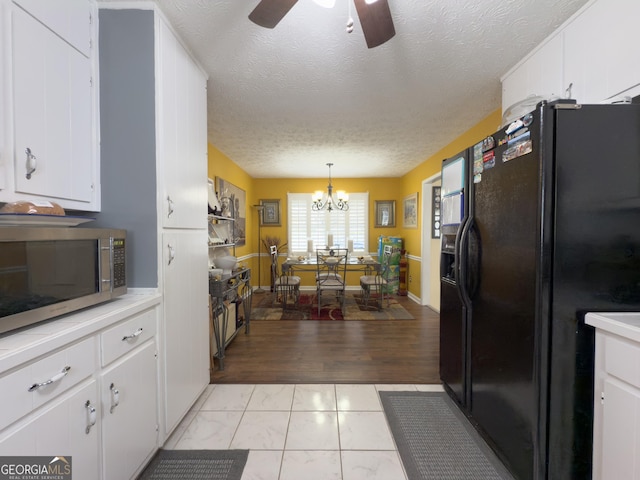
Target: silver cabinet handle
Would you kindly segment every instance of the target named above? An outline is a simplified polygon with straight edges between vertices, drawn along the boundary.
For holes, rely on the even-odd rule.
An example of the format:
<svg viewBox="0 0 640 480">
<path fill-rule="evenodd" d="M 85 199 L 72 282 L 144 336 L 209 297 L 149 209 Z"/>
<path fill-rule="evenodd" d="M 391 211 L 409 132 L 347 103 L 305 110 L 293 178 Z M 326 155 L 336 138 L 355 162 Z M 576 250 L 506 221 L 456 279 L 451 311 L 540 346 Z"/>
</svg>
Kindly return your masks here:
<svg viewBox="0 0 640 480">
<path fill-rule="evenodd" d="M 35 383 L 29 387 L 28 391 L 31 392 L 37 390 L 38 388 L 46 386 L 59 381 L 66 376 L 69 371 L 71 367 L 69 366 L 65 366 L 60 373 L 57 374 L 45 381 L 40 383 Z"/>
<path fill-rule="evenodd" d="M 86 434 L 89 434 L 91 429 L 96 423 L 97 419 L 97 414 L 96 409 L 92 404 L 91 406 L 90 400 L 86 400 L 85 407 L 87 411 L 87 425 L 85 431 Z"/>
<path fill-rule="evenodd" d="M 143 333 L 143 328 L 140 328 L 133 333 L 134 334 L 127 335 L 122 338 L 122 341 L 127 341 L 133 339 L 134 339 L 139 336 Z"/>
<path fill-rule="evenodd" d="M 119 390 L 115 387 L 114 383 L 111 383 L 110 387 L 111 395 L 111 402 L 110 413 L 112 414 L 117 406 L 119 405 Z"/>
<path fill-rule="evenodd" d="M 170 265 L 175 258 L 175 251 L 174 247 L 170 244 L 167 245 L 169 251 L 169 255 L 168 264 Z"/>
<path fill-rule="evenodd" d="M 31 179 L 32 173 L 34 173 L 36 169 L 37 164 L 36 163 L 36 156 L 32 154 L 31 150 L 28 146 L 25 151 L 26 155 L 26 179 Z"/>
<path fill-rule="evenodd" d="M 167 196 L 168 208 L 168 212 L 167 217 L 171 217 L 174 211 L 173 207 L 174 203 L 170 196 Z"/>
</svg>

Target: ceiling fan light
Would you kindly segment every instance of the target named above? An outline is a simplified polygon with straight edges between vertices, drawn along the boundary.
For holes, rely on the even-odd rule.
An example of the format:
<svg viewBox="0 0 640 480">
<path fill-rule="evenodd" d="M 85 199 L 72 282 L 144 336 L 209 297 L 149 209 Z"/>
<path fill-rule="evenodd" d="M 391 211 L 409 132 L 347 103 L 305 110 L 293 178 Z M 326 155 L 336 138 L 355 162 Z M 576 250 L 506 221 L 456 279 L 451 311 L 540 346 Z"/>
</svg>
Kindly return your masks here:
<svg viewBox="0 0 640 480">
<path fill-rule="evenodd" d="M 335 0 L 313 0 L 316 4 L 324 8 L 333 8 L 335 5 Z"/>
</svg>

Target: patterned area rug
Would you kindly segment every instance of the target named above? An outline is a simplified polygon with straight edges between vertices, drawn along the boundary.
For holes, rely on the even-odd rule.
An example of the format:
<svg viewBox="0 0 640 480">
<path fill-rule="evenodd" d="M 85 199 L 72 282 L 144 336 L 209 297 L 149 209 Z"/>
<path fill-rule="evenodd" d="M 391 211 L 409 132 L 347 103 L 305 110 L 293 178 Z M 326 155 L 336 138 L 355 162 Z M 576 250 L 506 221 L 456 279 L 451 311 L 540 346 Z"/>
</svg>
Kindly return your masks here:
<svg viewBox="0 0 640 480">
<path fill-rule="evenodd" d="M 385 298 L 384 307 L 381 311 L 377 311 L 377 299 L 372 296 L 368 306 L 363 304 L 361 295 L 347 292 L 345 300 L 345 313 L 343 317 L 338 301 L 329 295 L 323 295 L 322 306 L 319 316 L 317 310 L 317 304 L 315 292 L 311 294 L 301 293 L 299 304 L 296 309 L 292 303 L 283 311 L 281 303 L 273 303 L 273 298 L 271 292 L 266 292 L 264 295 L 253 295 L 253 307 L 251 311 L 251 321 L 270 320 L 395 320 L 409 320 L 414 318 L 407 310 L 398 303 L 392 295 L 388 306 Z"/>
</svg>

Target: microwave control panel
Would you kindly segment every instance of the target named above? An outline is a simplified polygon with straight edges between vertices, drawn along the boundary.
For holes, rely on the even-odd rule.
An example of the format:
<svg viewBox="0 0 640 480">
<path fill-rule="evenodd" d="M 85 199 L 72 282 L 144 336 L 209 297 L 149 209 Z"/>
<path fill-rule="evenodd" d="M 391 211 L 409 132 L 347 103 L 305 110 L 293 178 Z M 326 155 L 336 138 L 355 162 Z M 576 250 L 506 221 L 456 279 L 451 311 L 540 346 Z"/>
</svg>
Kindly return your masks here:
<svg viewBox="0 0 640 480">
<path fill-rule="evenodd" d="M 113 254 L 113 278 L 112 282 L 113 288 L 116 288 L 126 286 L 126 276 L 125 247 L 125 239 L 119 238 L 114 238 L 112 242 Z"/>
</svg>

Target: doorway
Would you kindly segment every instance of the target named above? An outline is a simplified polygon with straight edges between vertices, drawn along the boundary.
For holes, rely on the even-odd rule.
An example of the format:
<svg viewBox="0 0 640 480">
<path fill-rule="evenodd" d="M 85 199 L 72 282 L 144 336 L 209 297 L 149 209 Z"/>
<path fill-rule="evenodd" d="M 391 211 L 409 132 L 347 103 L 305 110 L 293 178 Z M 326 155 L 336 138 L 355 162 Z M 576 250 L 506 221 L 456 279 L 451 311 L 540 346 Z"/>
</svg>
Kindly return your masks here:
<svg viewBox="0 0 640 480">
<path fill-rule="evenodd" d="M 439 173 L 430 177 L 422 182 L 422 205 L 423 219 L 422 223 L 423 229 L 421 237 L 422 241 L 421 250 L 422 254 L 421 259 L 421 304 L 428 306 L 438 312 L 440 311 L 440 238 L 432 238 L 433 226 L 433 188 L 441 185 L 441 174 Z"/>
</svg>

